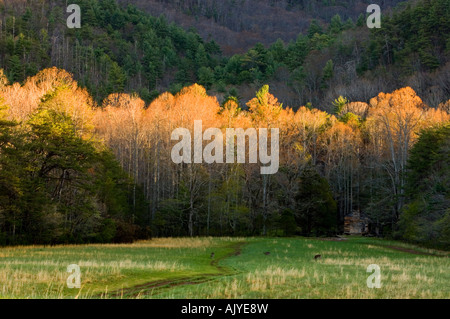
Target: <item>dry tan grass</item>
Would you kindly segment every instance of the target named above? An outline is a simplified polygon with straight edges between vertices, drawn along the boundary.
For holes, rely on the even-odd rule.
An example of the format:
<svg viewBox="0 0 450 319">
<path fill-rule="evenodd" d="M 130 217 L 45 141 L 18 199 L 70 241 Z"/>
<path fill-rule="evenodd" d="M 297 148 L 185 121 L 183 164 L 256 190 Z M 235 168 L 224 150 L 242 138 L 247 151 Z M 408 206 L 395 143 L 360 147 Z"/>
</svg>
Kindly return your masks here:
<svg viewBox="0 0 450 319">
<path fill-rule="evenodd" d="M 193 238 L 186 238 L 156 238 L 151 240 L 145 241 L 139 241 L 133 244 L 133 247 L 146 248 L 144 247 L 153 248 L 163 248 L 167 249 L 176 248 L 208 248 L 216 245 L 218 241 L 233 242 L 237 242 L 244 241 L 244 238 L 237 237 L 235 238 L 228 237 L 218 238 L 209 237 Z M 102 245 L 102 247 L 122 247 L 129 247 L 129 245 L 110 245 Z"/>
<path fill-rule="evenodd" d="M 183 237 L 178 238 L 156 238 L 149 240 L 138 241 L 132 244 L 101 244 L 97 245 L 93 244 L 85 245 L 62 245 L 52 246 L 52 248 L 68 248 L 68 252 L 72 248 L 94 247 L 103 248 L 146 248 L 144 247 L 153 248 L 195 248 L 210 247 L 214 245 L 218 242 L 238 242 L 246 240 L 242 237 L 224 237 L 220 238 L 206 237 L 197 238 Z M 19 250 L 24 253 L 31 251 L 36 251 L 36 249 L 42 249 L 49 248 L 49 246 L 35 245 L 31 245 L 29 246 L 19 246 L 0 248 L 0 257 L 11 257 L 15 252 Z"/>
<path fill-rule="evenodd" d="M 301 270 L 290 268 L 292 269 L 283 269 L 280 267 L 275 267 L 271 266 L 263 270 L 257 270 L 251 273 L 246 276 L 246 281 L 250 286 L 250 291 L 264 291 L 268 289 L 272 289 L 276 286 L 285 284 L 287 279 L 300 279 L 306 277 L 306 271 L 304 268 Z"/>
</svg>

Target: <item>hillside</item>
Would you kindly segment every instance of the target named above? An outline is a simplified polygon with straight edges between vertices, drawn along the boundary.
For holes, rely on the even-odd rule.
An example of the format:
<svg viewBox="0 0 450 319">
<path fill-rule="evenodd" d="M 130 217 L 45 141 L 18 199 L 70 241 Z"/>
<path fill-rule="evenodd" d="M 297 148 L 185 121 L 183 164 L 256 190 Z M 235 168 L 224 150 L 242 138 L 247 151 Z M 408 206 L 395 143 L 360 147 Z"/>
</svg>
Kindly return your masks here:
<svg viewBox="0 0 450 319">
<path fill-rule="evenodd" d="M 174 7 L 173 2 L 132 2 L 140 6 L 148 5 L 149 14 L 130 6 L 125 8 L 113 0 L 77 0 L 82 10 L 83 21 L 81 29 L 66 29 L 65 2 L 61 0 L 30 2 L 24 1 L 0 2 L 0 65 L 5 71 L 9 80 L 22 82 L 42 69 L 54 66 L 66 69 L 100 102 L 112 92 L 137 92 L 147 103 L 166 90 L 176 93 L 183 87 L 196 83 L 203 85 L 222 102 L 229 96 L 235 96 L 244 105 L 263 84 L 270 84 L 271 89 L 284 105 L 297 108 L 308 103 L 325 110 L 331 110 L 333 100 L 340 95 L 354 101 L 367 101 L 381 91 L 390 91 L 406 86 L 412 87 L 428 105 L 435 107 L 450 98 L 448 39 L 450 14 L 448 0 L 425 1 L 410 1 L 396 9 L 392 17 L 383 11 L 383 28 L 374 30 L 367 29 L 361 13 L 356 21 L 345 19 L 352 14 L 356 15 L 363 2 L 347 2 L 348 11 L 341 1 L 337 5 L 302 6 L 300 2 L 293 2 L 289 5 L 282 1 L 250 6 L 255 10 L 244 9 L 252 2 L 243 0 L 243 6 L 228 5 L 217 11 L 217 23 L 210 17 L 209 25 L 240 34 L 231 38 L 239 41 L 238 48 L 245 47 L 262 37 L 270 46 L 257 44 L 241 54 L 230 56 L 225 51 L 233 51 L 233 45 L 217 45 L 227 37 L 200 37 L 208 28 L 198 27 L 200 34 L 191 28 L 186 30 L 169 21 L 175 19 L 186 26 L 195 20 L 199 23 L 208 17 L 206 4 L 220 3 L 204 1 L 199 7 L 192 7 L 193 2 L 185 1 Z M 295 27 L 284 28 L 296 16 L 306 15 L 319 19 L 310 21 L 306 32 L 295 36 L 287 34 Z M 268 25 L 281 32 L 289 42 L 281 40 L 271 44 L 270 36 L 280 32 L 263 32 Z M 328 23 L 316 21 L 326 21 L 328 10 L 338 10 L 342 15 L 334 15 Z M 232 17 L 239 17 L 238 10 L 243 17 L 231 23 Z M 246 12 L 254 13 L 253 17 L 244 18 Z M 234 14 L 229 16 L 222 11 L 226 9 Z M 385 2 L 386 6 L 396 2 Z M 283 18 L 276 17 L 283 12 Z"/>
<path fill-rule="evenodd" d="M 221 46 L 225 55 L 243 53 L 258 43 L 269 45 L 273 43 L 278 39 L 288 42 L 295 39 L 299 33 L 305 33 L 313 19 L 317 19 L 321 23 L 328 24 L 333 16 L 338 14 L 346 21 L 349 17 L 355 22 L 360 14 L 365 14 L 368 4 L 376 2 L 369 0 L 314 0 L 310 1 L 302 0 L 219 0 L 118 0 L 122 5 L 132 4 L 150 14 L 157 16 L 163 14 L 170 22 L 174 22 L 186 29 L 193 27 L 197 30 L 204 40 L 215 39 Z M 401 0 L 376 1 L 382 7 L 383 12 L 389 12 L 392 7 L 398 4 Z"/>
</svg>

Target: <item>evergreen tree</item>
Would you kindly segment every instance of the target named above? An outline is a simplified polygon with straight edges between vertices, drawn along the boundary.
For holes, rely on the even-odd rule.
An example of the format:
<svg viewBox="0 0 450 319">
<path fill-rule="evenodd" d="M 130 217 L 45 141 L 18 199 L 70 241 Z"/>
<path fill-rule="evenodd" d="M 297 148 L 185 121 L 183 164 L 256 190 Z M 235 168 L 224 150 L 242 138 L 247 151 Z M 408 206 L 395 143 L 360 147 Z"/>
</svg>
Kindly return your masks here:
<svg viewBox="0 0 450 319">
<path fill-rule="evenodd" d="M 200 84 L 206 88 L 208 91 L 214 83 L 215 81 L 214 76 L 214 72 L 208 67 L 201 67 L 199 70 L 198 78 L 199 80 L 199 84 Z"/>
<path fill-rule="evenodd" d="M 121 68 L 117 63 L 118 62 L 113 62 L 110 69 L 108 77 L 108 93 L 119 93 L 124 91 L 125 87 L 126 79 L 126 75 Z"/>
<path fill-rule="evenodd" d="M 323 29 L 320 25 L 317 20 L 313 19 L 310 24 L 307 34 L 308 38 L 312 38 L 316 33 L 320 35 L 321 34 L 323 33 Z"/>
<path fill-rule="evenodd" d="M 322 87 L 327 87 L 328 85 L 329 80 L 330 80 L 333 78 L 334 70 L 333 60 L 328 60 L 322 72 Z"/>
<path fill-rule="evenodd" d="M 408 163 L 406 191 L 408 200 L 403 212 L 400 217 L 399 225 L 400 225 L 399 235 L 406 240 L 439 247 L 447 247 L 450 240 L 450 130 L 450 124 L 447 124 L 426 130 L 422 132 L 418 141 L 411 150 Z"/>
<path fill-rule="evenodd" d="M 334 200 L 327 180 L 320 176 L 317 172 L 314 167 L 308 166 L 302 172 L 299 183 L 299 189 L 296 198 L 298 208 L 297 223 L 301 229 L 302 233 L 307 236 L 329 234 L 335 231 L 335 227 L 337 218 L 337 206 Z"/>
<path fill-rule="evenodd" d="M 366 21 L 365 22 L 365 18 L 364 14 L 361 13 L 358 17 L 356 24 L 356 26 L 360 27 L 364 26 L 364 25 Z"/>
<path fill-rule="evenodd" d="M 329 32 L 332 34 L 336 34 L 340 33 L 343 29 L 343 24 L 341 18 L 339 14 L 336 14 L 331 20 L 329 28 Z"/>
<path fill-rule="evenodd" d="M 8 64 L 8 69 L 7 67 L 8 73 L 8 77 L 10 82 L 20 82 L 24 80 L 24 68 L 20 59 L 18 55 L 14 55 L 9 59 Z"/>
</svg>

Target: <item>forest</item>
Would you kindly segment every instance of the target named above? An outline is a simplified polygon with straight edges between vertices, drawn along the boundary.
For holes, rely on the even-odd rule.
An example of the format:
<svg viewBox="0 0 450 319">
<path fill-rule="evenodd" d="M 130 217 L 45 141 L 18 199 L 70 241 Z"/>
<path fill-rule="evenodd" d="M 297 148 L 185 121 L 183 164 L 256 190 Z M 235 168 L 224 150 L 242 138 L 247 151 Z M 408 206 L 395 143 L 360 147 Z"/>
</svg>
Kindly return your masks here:
<svg viewBox="0 0 450 319">
<path fill-rule="evenodd" d="M 328 24 L 333 16 L 339 15 L 343 21 L 356 21 L 361 14 L 365 12 L 368 5 L 374 3 L 369 0 L 239 0 L 204 0 L 200 1 L 194 0 L 118 0 L 119 4 L 127 5 L 131 4 L 144 11 L 155 16 L 164 15 L 169 22 L 173 22 L 185 28 L 194 27 L 204 39 L 214 38 L 221 47 L 226 55 L 243 54 L 258 43 L 269 46 L 279 39 L 288 42 L 294 39 L 301 33 L 307 33 L 312 18 L 323 24 Z M 401 2 L 400 0 L 384 0 L 379 3 L 387 13 L 395 6 Z"/>
<path fill-rule="evenodd" d="M 225 56 L 217 41 L 203 39 L 194 29 L 187 30 L 167 21 L 164 16 L 154 17 L 132 6 L 122 7 L 114 1 L 80 0 L 83 22 L 81 29 L 65 29 L 64 1 L 0 2 L 0 216 L 0 245 L 108 242 L 127 242 L 153 236 L 260 236 L 327 236 L 342 233 L 344 217 L 356 211 L 364 213 L 370 220 L 372 233 L 437 247 L 448 247 L 450 240 L 450 193 L 449 168 L 450 116 L 449 35 L 450 7 L 447 0 L 421 1 L 398 10 L 383 19 L 383 28 L 371 31 L 364 27 L 364 16 L 344 21 L 337 14 L 326 24 L 312 19 L 306 33 L 287 43 L 279 40 L 267 47 L 259 43 L 242 55 Z M 194 120 L 203 120 L 203 128 L 280 128 L 280 169 L 276 175 L 260 175 L 261 164 L 174 164 L 171 159 L 171 132 L 178 127 L 193 129 Z"/>
<path fill-rule="evenodd" d="M 211 95 L 218 96 L 221 103 L 230 96 L 236 96 L 243 107 L 264 84 L 269 84 L 273 92 L 283 104 L 295 107 L 309 103 L 316 108 L 331 112 L 333 100 L 342 95 L 354 101 L 367 101 L 379 93 L 408 86 L 414 89 L 429 106 L 436 107 L 450 98 L 449 30 L 450 6 L 448 0 L 423 0 L 403 3 L 391 14 L 383 12 L 381 29 L 368 29 L 365 23 L 366 7 L 362 6 L 357 18 L 353 1 L 340 1 L 341 6 L 320 4 L 320 9 L 306 9 L 318 19 L 298 17 L 299 21 L 308 25 L 305 31 L 285 40 L 280 39 L 269 44 L 257 43 L 245 52 L 232 55 L 225 55 L 219 41 L 209 36 L 202 38 L 192 26 L 184 29 L 173 23 L 164 15 L 154 16 L 136 8 L 133 4 L 140 5 L 138 0 L 128 1 L 122 7 L 114 0 L 76 0 L 82 11 L 81 29 L 67 29 L 66 24 L 65 0 L 27 1 L 1 1 L 0 3 L 0 64 L 11 82 L 21 82 L 43 69 L 55 66 L 71 72 L 82 87 L 86 87 L 99 104 L 111 93 L 137 93 L 147 104 L 164 92 L 177 93 L 184 87 L 197 83 L 205 87 Z M 328 19 L 318 17 L 327 7 L 334 8 L 337 13 Z M 178 1 L 183 8 L 189 8 L 192 1 Z M 247 30 L 239 34 L 239 38 L 249 38 Z M 291 5 L 302 8 L 302 1 L 294 1 Z M 236 23 L 231 21 L 226 23 L 231 27 Z M 263 36 L 271 31 L 260 31 Z M 396 1 L 386 1 L 392 5 Z M 288 24 L 284 29 L 291 30 Z M 237 47 L 245 46 L 238 42 Z"/>
<path fill-rule="evenodd" d="M 342 232 L 343 217 L 355 210 L 365 211 L 380 234 L 397 236 L 444 245 L 448 242 L 448 186 L 449 101 L 441 108 L 431 108 L 409 87 L 373 97 L 369 103 L 349 101 L 342 97 L 336 99 L 334 114 L 303 106 L 296 111 L 283 107 L 269 91 L 269 86 L 263 86 L 247 104 L 249 110 L 242 110 L 233 98 L 222 105 L 201 86 L 196 84 L 185 88 L 175 95 L 164 93 L 148 105 L 136 95 L 112 93 L 99 105 L 66 71 L 54 68 L 44 70 L 27 80 L 22 87 L 19 83 L 9 84 L 3 75 L 0 91 L 2 102 L 1 141 L 1 225 L 3 243 L 78 242 L 131 240 L 140 236 L 221 235 L 323 235 Z M 174 144 L 170 137 L 174 128 L 183 127 L 193 129 L 193 122 L 202 119 L 204 127 L 232 128 L 271 127 L 280 129 L 280 171 L 274 175 L 260 175 L 260 164 L 174 164 L 171 159 L 171 150 Z"/>
</svg>

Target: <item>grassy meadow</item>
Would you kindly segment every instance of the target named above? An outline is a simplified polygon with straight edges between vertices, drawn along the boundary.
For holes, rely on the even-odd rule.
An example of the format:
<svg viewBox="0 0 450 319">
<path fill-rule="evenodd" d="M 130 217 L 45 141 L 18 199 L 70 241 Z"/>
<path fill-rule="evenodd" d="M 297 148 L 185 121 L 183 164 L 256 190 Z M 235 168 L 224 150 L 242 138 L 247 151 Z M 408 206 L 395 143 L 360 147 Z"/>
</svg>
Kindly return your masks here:
<svg viewBox="0 0 450 319">
<path fill-rule="evenodd" d="M 302 238 L 161 238 L 131 244 L 107 245 L 57 246 L 53 247 L 33 246 L 0 248 L 0 298 L 178 298 L 278 298 L 450 298 L 450 253 L 426 249 L 402 243 L 371 238 L 350 237 L 343 240 Z M 66 272 L 69 264 L 78 264 L 81 270 L 81 289 L 67 289 L 66 280 L 70 274 Z M 381 269 L 381 289 L 368 289 L 366 281 L 371 274 L 365 271 L 370 264 L 378 264 Z M 322 258 L 314 261 L 315 254 L 321 254 Z"/>
</svg>

